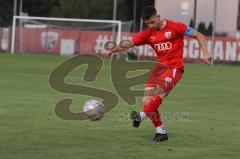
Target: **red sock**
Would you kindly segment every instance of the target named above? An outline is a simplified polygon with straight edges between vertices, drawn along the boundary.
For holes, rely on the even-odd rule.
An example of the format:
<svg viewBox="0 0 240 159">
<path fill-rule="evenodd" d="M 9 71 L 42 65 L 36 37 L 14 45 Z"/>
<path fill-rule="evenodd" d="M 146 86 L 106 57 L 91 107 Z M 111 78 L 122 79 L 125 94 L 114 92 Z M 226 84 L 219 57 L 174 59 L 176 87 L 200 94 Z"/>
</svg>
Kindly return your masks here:
<svg viewBox="0 0 240 159">
<path fill-rule="evenodd" d="M 162 123 L 158 109 L 158 108 L 162 102 L 162 99 L 158 96 L 153 96 L 150 101 L 149 103 L 144 106 L 144 110 L 143 110 L 144 112 L 152 122 L 154 126 L 154 127 L 158 127 L 158 126 L 162 125 Z"/>
</svg>

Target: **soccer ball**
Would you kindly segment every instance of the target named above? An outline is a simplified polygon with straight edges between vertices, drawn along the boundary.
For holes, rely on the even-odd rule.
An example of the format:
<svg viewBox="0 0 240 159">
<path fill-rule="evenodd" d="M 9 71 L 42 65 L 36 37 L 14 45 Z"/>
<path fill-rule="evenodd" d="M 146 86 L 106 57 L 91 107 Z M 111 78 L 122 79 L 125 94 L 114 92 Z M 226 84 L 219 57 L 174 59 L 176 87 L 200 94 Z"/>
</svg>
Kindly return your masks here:
<svg viewBox="0 0 240 159">
<path fill-rule="evenodd" d="M 106 111 L 106 108 L 105 107 L 100 101 L 96 100 L 90 100 L 88 101 L 84 104 L 83 111 L 88 118 L 93 121 L 100 120 L 103 116 Z"/>
</svg>

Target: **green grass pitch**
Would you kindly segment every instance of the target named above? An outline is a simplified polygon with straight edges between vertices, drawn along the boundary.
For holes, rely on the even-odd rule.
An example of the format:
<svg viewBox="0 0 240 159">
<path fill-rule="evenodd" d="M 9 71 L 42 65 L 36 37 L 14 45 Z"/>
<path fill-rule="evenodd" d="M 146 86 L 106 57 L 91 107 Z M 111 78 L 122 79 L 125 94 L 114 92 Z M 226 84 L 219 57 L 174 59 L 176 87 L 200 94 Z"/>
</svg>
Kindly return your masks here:
<svg viewBox="0 0 240 159">
<path fill-rule="evenodd" d="M 0 55 L 0 158 L 5 159 L 91 159 L 102 158 L 107 159 L 128 158 L 137 159 L 154 158 L 175 159 L 211 159 L 215 158 L 222 159 L 238 159 L 240 155 L 240 67 L 238 66 L 220 65 L 210 66 L 202 64 L 186 64 L 184 76 L 177 87 L 173 91 L 164 101 L 160 109 L 164 116 L 165 125 L 170 137 L 168 141 L 160 143 L 154 143 L 150 141 L 155 132 L 149 121 L 144 121 L 138 129 L 132 127 L 131 123 L 128 118 L 124 118 L 124 114 L 133 110 L 139 110 L 142 108 L 140 96 L 137 104 L 133 106 L 129 106 L 124 100 L 120 99 L 118 106 L 104 116 L 103 119 L 97 122 L 85 121 L 66 121 L 56 116 L 54 109 L 57 102 L 64 97 L 70 97 L 74 99 L 71 109 L 76 112 L 82 110 L 82 105 L 89 98 L 84 96 L 66 94 L 57 92 L 49 86 L 48 78 L 52 70 L 67 58 L 62 57 L 43 55 L 13 55 L 2 53 Z M 110 83 L 109 72 L 110 72 L 109 61 L 105 59 L 101 74 L 96 82 L 91 85 L 117 93 Z M 69 75 L 67 80 L 75 84 L 81 83 L 82 71 L 85 67 L 81 67 Z M 181 118 L 177 115 L 184 114 L 186 118 Z"/>
</svg>

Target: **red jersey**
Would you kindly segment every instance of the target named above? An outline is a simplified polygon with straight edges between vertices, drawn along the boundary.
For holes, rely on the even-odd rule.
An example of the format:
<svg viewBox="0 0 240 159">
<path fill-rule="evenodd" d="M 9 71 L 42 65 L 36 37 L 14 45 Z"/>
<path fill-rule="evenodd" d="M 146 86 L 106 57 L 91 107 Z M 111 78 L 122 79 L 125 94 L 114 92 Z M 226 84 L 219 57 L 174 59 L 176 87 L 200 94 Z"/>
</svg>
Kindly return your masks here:
<svg viewBox="0 0 240 159">
<path fill-rule="evenodd" d="M 136 47 L 137 46 L 147 44 L 151 45 L 151 46 L 155 51 L 156 54 L 158 58 L 158 63 L 173 68 L 184 68 L 183 56 L 184 42 L 184 34 L 187 29 L 186 25 L 182 23 L 169 20 L 166 20 L 166 25 L 163 29 L 159 30 L 154 30 L 150 28 L 147 29 L 139 33 L 133 37 L 132 41 Z"/>
</svg>

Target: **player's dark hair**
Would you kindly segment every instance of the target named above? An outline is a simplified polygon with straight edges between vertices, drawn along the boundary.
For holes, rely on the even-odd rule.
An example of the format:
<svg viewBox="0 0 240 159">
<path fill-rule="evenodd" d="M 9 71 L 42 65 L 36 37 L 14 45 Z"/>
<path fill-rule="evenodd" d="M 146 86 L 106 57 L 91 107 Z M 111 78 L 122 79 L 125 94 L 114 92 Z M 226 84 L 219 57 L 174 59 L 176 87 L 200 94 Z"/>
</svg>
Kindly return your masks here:
<svg viewBox="0 0 240 159">
<path fill-rule="evenodd" d="M 147 20 L 151 17 L 157 14 L 157 13 L 156 9 L 152 6 L 147 6 L 143 9 L 142 14 L 142 18 L 143 20 Z"/>
</svg>

